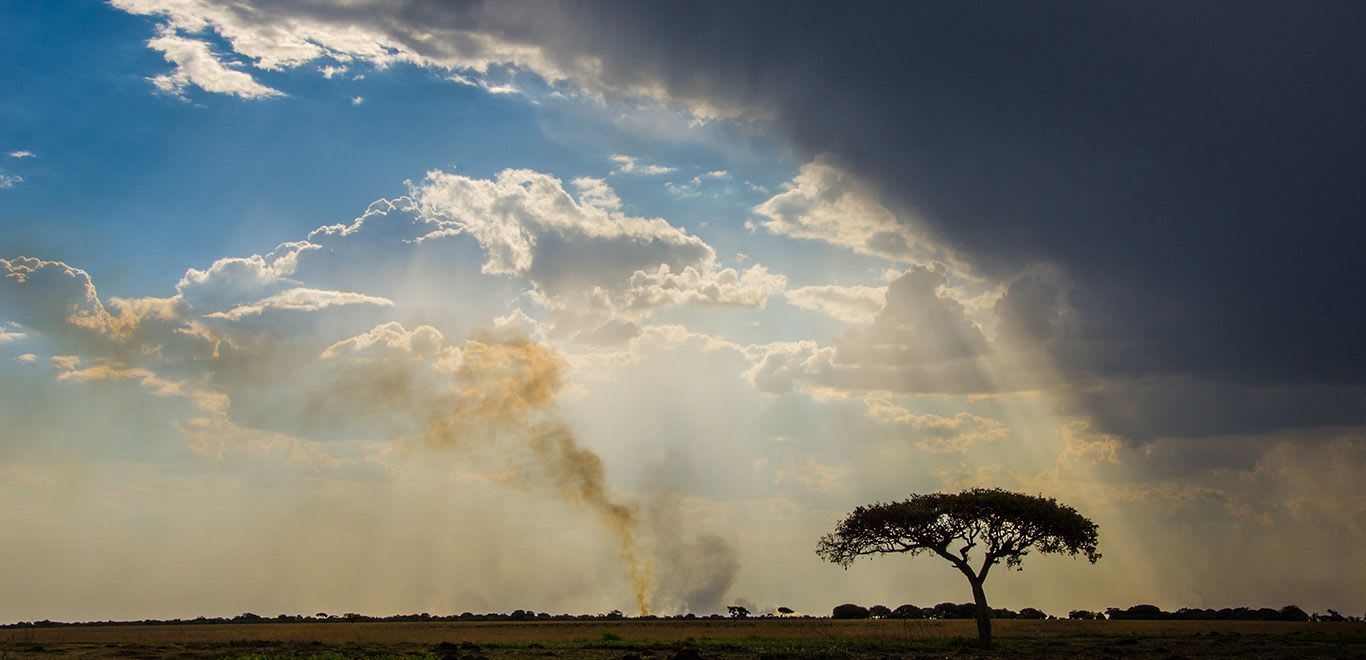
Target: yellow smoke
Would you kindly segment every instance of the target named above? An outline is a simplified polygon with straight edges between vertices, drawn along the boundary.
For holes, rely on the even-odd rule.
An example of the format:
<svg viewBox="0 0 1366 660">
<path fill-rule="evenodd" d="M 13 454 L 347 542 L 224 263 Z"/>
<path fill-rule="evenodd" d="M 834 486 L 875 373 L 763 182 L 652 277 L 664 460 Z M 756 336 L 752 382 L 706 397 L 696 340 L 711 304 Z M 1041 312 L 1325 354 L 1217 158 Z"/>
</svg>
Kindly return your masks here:
<svg viewBox="0 0 1366 660">
<path fill-rule="evenodd" d="M 619 540 L 621 558 L 628 565 L 640 613 L 648 615 L 652 578 L 650 564 L 637 543 L 637 508 L 612 498 L 606 487 L 605 471 L 601 457 L 579 443 L 568 426 L 559 419 L 553 405 L 562 385 L 562 362 L 547 349 L 525 338 L 484 337 L 469 340 L 462 349 L 461 363 L 455 374 L 455 385 L 448 409 L 438 412 L 423 437 L 425 445 L 489 458 L 514 467 L 520 481 L 529 487 L 544 486 L 566 500 L 592 510 Z"/>
</svg>

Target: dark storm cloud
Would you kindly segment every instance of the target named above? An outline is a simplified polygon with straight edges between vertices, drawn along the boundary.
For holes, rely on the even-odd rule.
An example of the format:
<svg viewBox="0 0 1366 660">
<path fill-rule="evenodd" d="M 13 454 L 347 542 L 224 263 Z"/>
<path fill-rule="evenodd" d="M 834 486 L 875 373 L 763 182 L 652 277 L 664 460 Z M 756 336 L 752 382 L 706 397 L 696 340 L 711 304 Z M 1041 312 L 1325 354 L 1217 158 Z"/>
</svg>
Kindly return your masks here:
<svg viewBox="0 0 1366 660">
<path fill-rule="evenodd" d="M 1050 344 L 1063 371 L 1091 386 L 1083 403 L 1122 399 L 1135 391 L 1127 418 L 1095 405 L 1098 424 L 1131 434 L 1247 432 L 1318 424 L 1366 422 L 1366 353 L 1358 344 L 1366 334 L 1366 270 L 1360 262 L 1366 243 L 1366 84 L 1366 7 L 1347 3 L 951 3 L 842 4 L 604 4 L 563 8 L 564 32 L 542 40 L 554 52 L 588 47 L 604 61 L 603 79 L 627 87 L 657 80 L 676 101 L 763 112 L 807 155 L 826 154 L 876 187 L 886 199 L 922 217 L 934 233 L 988 274 L 1007 278 L 1035 263 L 1055 265 L 1066 275 L 1075 322 Z M 1195 414 L 1182 393 L 1194 389 L 1213 410 L 1200 424 L 1161 422 Z M 1131 384 L 1148 378 L 1176 378 L 1194 385 L 1169 389 Z M 1031 279 L 1015 296 L 1038 298 L 1048 288 Z M 1045 315 L 1034 317 L 1034 332 L 1053 329 Z M 1236 422 L 1236 411 L 1248 404 L 1261 408 Z"/>
</svg>

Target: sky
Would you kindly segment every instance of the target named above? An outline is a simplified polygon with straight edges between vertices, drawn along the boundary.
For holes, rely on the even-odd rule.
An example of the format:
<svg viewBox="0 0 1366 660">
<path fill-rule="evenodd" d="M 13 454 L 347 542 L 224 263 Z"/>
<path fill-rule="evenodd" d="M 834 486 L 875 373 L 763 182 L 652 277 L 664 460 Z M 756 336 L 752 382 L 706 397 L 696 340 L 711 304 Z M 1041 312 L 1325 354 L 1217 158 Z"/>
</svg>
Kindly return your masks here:
<svg viewBox="0 0 1366 660">
<path fill-rule="evenodd" d="M 502 611 L 708 613 L 733 605 L 824 614 L 839 603 L 927 605 L 971 600 L 960 574 L 935 558 L 881 557 L 842 569 L 815 556 L 816 541 L 855 506 L 928 492 L 992 486 L 1059 499 L 1100 524 L 1100 563 L 1035 555 L 986 584 L 992 606 L 1052 612 L 1135 605 L 1366 610 L 1366 494 L 1366 304 L 1366 185 L 1365 10 L 1351 3 L 790 3 L 465 2 L 115 0 L 6 3 L 0 12 L 0 548 L 0 621 L 339 613 Z"/>
</svg>

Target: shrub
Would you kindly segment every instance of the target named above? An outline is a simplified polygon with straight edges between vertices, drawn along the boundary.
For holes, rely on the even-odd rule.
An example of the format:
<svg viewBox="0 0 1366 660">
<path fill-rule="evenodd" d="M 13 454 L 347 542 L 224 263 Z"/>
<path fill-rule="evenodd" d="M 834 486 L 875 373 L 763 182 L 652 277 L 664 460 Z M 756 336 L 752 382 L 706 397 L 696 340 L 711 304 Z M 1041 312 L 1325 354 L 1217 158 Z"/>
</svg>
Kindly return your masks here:
<svg viewBox="0 0 1366 660">
<path fill-rule="evenodd" d="M 936 605 L 932 608 L 932 618 L 943 619 L 970 619 L 976 617 L 976 605 L 973 603 L 967 603 L 957 604 L 949 602 L 944 602 Z"/>
<path fill-rule="evenodd" d="M 1287 605 L 1280 610 L 1278 614 L 1278 619 L 1289 621 L 1309 621 L 1309 615 L 1302 609 L 1294 605 Z"/>
<path fill-rule="evenodd" d="M 892 611 L 890 618 L 903 619 L 921 619 L 925 618 L 925 612 L 920 607 L 909 604 L 903 604 Z"/>
<path fill-rule="evenodd" d="M 867 619 L 870 615 L 869 609 L 852 603 L 847 603 L 836 606 L 832 611 L 832 619 Z"/>
</svg>

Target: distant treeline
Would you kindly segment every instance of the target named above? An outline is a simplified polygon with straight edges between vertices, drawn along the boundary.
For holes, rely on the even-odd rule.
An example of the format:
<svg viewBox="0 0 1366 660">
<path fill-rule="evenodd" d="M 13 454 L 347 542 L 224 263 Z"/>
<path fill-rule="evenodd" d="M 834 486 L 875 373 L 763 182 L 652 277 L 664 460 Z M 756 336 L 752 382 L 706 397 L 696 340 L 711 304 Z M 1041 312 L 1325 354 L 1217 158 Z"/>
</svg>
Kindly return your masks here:
<svg viewBox="0 0 1366 660">
<path fill-rule="evenodd" d="M 1288 605 L 1279 609 L 1246 607 L 1214 609 L 1182 608 L 1172 612 L 1164 611 L 1154 605 L 1133 605 L 1127 609 L 1107 608 L 1103 617 L 1098 613 L 1091 613 L 1093 618 L 1103 618 L 1123 620 L 1238 620 L 1279 621 L 1360 621 L 1361 617 L 1346 617 L 1329 608 L 1326 614 L 1315 613 L 1311 614 L 1294 605 Z M 1075 611 L 1069 614 L 1069 618 L 1087 618 L 1084 616 L 1071 616 L 1086 613 L 1082 611 Z"/>
<path fill-rule="evenodd" d="M 290 623 L 425 622 L 492 621 L 584 621 L 617 620 L 629 618 L 617 610 L 604 614 L 552 614 L 519 609 L 509 613 L 462 613 L 458 615 L 433 615 L 428 613 L 385 616 L 373 616 L 351 613 L 337 615 L 320 612 L 311 616 L 281 614 L 272 618 L 247 612 L 234 617 L 199 617 L 191 619 L 67 622 L 44 620 L 0 625 L 0 628 L 36 628 L 84 626 L 194 625 Z M 1267 621 L 1361 621 L 1362 617 L 1342 615 L 1331 609 L 1325 614 L 1309 614 L 1297 606 L 1289 605 L 1279 609 L 1247 607 L 1215 609 L 1183 608 L 1171 613 L 1146 603 L 1123 609 L 1112 607 L 1100 612 L 1073 610 L 1064 618 L 1088 620 L 1244 620 Z M 906 604 L 893 609 L 882 605 L 867 607 L 853 604 L 835 606 L 830 617 L 834 619 L 973 619 L 976 615 L 976 604 L 944 602 L 927 608 Z M 750 617 L 747 610 L 735 606 L 728 617 L 720 614 L 628 617 L 633 620 L 709 620 Z M 1020 610 L 992 609 L 992 617 L 999 619 L 1059 619 L 1038 609 L 1026 607 Z M 778 608 L 776 616 L 805 616 L 793 614 L 789 608 Z M 765 613 L 762 618 L 775 617 L 774 613 Z"/>
<path fill-rule="evenodd" d="M 415 622 L 507 621 L 590 621 L 627 619 L 626 615 L 617 609 L 605 614 L 555 614 L 518 609 L 510 613 L 477 613 L 465 612 L 458 615 L 434 615 L 430 613 L 377 616 L 349 613 L 339 615 L 320 612 L 312 616 L 282 614 L 272 617 L 246 613 L 233 617 L 199 617 L 191 619 L 151 619 L 124 621 L 61 622 L 46 620 L 0 625 L 0 628 L 27 628 L 83 626 L 192 625 L 295 623 Z M 633 620 L 686 620 L 731 618 L 719 614 L 701 615 L 687 614 L 676 616 L 659 616 L 651 615 L 629 618 Z"/>
<path fill-rule="evenodd" d="M 1360 621 L 1361 617 L 1346 617 L 1331 609 L 1325 614 L 1310 614 L 1295 605 L 1288 605 L 1279 609 L 1238 607 L 1218 609 L 1182 608 L 1170 613 L 1152 605 L 1140 604 L 1124 609 L 1112 607 L 1102 612 L 1083 610 L 1071 610 L 1065 618 L 1077 620 L 1222 620 L 1283 621 Z M 977 606 L 973 603 L 954 603 L 946 602 L 929 607 L 922 607 L 906 604 L 893 609 L 880 605 L 865 607 L 855 604 L 843 604 L 835 607 L 830 617 L 834 619 L 975 619 Z M 1059 619 L 1036 608 L 1024 608 L 1019 611 L 992 608 L 992 619 Z"/>
</svg>

